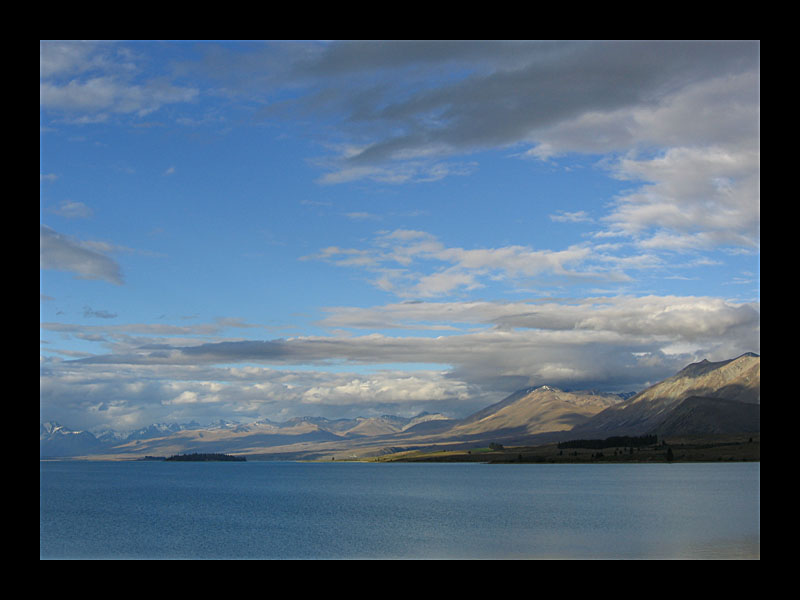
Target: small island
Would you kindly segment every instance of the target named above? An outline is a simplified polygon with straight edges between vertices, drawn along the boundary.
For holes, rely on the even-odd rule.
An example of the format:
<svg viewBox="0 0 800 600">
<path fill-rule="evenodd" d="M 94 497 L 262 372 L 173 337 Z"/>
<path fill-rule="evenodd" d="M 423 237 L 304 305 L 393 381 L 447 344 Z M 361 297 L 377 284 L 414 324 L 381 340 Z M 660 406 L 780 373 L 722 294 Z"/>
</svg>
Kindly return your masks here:
<svg viewBox="0 0 800 600">
<path fill-rule="evenodd" d="M 243 456 L 236 456 L 224 454 L 212 453 L 195 453 L 191 454 L 180 454 L 171 456 L 164 459 L 166 461 L 202 462 L 220 461 L 223 462 L 245 462 L 247 459 Z"/>
</svg>

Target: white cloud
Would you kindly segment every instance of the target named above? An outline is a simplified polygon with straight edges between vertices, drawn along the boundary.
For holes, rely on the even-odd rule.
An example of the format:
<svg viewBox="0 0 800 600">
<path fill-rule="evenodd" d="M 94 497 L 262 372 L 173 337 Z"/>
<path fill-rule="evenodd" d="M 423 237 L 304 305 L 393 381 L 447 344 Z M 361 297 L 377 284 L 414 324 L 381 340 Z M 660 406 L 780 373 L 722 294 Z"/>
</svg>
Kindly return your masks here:
<svg viewBox="0 0 800 600">
<path fill-rule="evenodd" d="M 107 245 L 76 240 L 59 233 L 44 225 L 40 225 L 40 268 L 73 272 L 80 279 L 97 279 L 116 284 L 122 284 L 122 273 L 119 264 L 99 249 Z"/>
<path fill-rule="evenodd" d="M 755 249 L 759 246 L 760 228 L 760 166 L 759 153 L 755 150 L 736 151 L 714 147 L 710 148 L 673 148 L 660 156 L 647 160 L 621 159 L 616 171 L 620 178 L 647 181 L 646 185 L 617 199 L 614 209 L 604 220 L 609 222 L 609 231 L 638 238 L 644 247 L 705 247 L 728 245 Z"/>
<path fill-rule="evenodd" d="M 466 249 L 459 247 L 447 247 L 436 237 L 424 231 L 408 230 L 395 230 L 390 232 L 382 232 L 373 240 L 370 248 L 351 248 L 329 247 L 305 259 L 314 258 L 328 261 L 340 266 L 362 267 L 379 274 L 372 282 L 380 288 L 402 297 L 421 298 L 440 296 L 483 287 L 487 281 L 507 280 L 513 287 L 514 282 L 538 278 L 565 280 L 627 281 L 629 277 L 619 268 L 626 261 L 608 256 L 586 244 L 575 244 L 563 250 L 538 250 L 518 245 L 493 248 Z"/>
<path fill-rule="evenodd" d="M 592 222 L 593 220 L 586 211 L 575 211 L 571 212 L 567 211 L 560 211 L 549 216 L 555 222 L 575 223 L 584 222 Z"/>
<path fill-rule="evenodd" d="M 339 307 L 326 309 L 328 316 L 318 323 L 324 327 L 373 329 L 382 324 L 384 329 L 393 328 L 424 329 L 434 324 L 454 326 L 489 326 L 507 331 L 527 329 L 542 331 L 565 331 L 569 332 L 592 331 L 656 338 L 660 336 L 688 341 L 718 336 L 722 339 L 743 332 L 757 332 L 760 320 L 759 306 L 749 303 L 736 303 L 710 297 L 654 296 L 615 296 L 557 301 L 520 302 L 431 302 L 396 303 L 372 308 Z M 754 342 L 751 337 L 744 345 Z"/>
<path fill-rule="evenodd" d="M 638 187 L 617 198 L 610 213 L 602 218 L 609 226 L 601 235 L 619 235 L 635 238 L 643 248 L 675 250 L 702 249 L 728 245 L 754 250 L 760 244 L 760 100 L 759 95 L 760 75 L 756 65 L 744 71 L 724 73 L 681 87 L 649 104 L 636 104 L 609 111 L 590 111 L 574 119 L 553 124 L 535 139 L 539 144 L 528 154 L 542 158 L 569 152 L 607 153 L 624 152 L 622 159 L 606 159 L 606 164 L 613 176 L 636 183 Z"/>
<path fill-rule="evenodd" d="M 341 137 L 359 142 L 341 145 L 345 150 L 321 165 L 329 170 L 321 181 L 338 184 L 363 178 L 398 183 L 417 180 L 419 171 L 436 164 L 437 174 L 450 174 L 450 160 L 479 150 L 528 146 L 527 155 L 544 159 L 574 152 L 606 155 L 604 161 L 614 176 L 634 182 L 637 187 L 618 199 L 602 220 L 609 228 L 600 234 L 632 237 L 646 249 L 705 249 L 721 246 L 755 249 L 759 246 L 760 168 L 760 51 L 758 42 L 451 43 L 439 44 L 356 43 L 321 45 L 296 65 L 297 71 L 321 75 L 320 86 L 296 97 L 293 105 L 342 116 Z M 585 221 L 587 213 L 575 211 L 552 215 L 552 220 L 564 222 Z M 458 77 L 436 78 L 439 66 L 463 66 Z M 437 284 L 446 278 L 472 285 L 466 274 L 442 273 L 435 277 Z M 352 68 L 355 50 L 369 68 L 363 72 Z M 381 86 L 374 82 L 378 74 L 385 75 Z"/>
<path fill-rule="evenodd" d="M 415 371 L 413 372 L 383 372 L 366 375 L 340 375 L 334 380 L 310 387 L 303 392 L 300 401 L 304 404 L 342 405 L 347 406 L 357 405 L 361 407 L 399 405 L 405 404 L 434 406 L 442 402 L 474 401 L 470 396 L 474 391 L 471 386 L 463 382 L 446 378 L 443 373 L 435 371 Z"/>
<path fill-rule="evenodd" d="M 73 80 L 65 84 L 46 82 L 40 82 L 40 106 L 45 110 L 90 114 L 101 117 L 108 113 L 131 114 L 143 116 L 153 112 L 165 104 L 192 101 L 198 93 L 197 89 L 183 88 L 161 83 L 148 83 L 144 85 L 137 85 L 111 77 L 95 77 L 83 81 Z"/>
<path fill-rule="evenodd" d="M 90 42 L 40 42 L 40 77 L 45 78 L 64 76 L 70 76 L 94 68 L 101 67 L 106 64 L 106 55 L 100 51 L 97 44 Z"/>
<path fill-rule="evenodd" d="M 532 141 L 536 144 L 527 154 L 532 157 L 547 158 L 570 152 L 600 154 L 629 151 L 636 149 L 715 146 L 730 148 L 751 145 L 759 139 L 760 100 L 759 95 L 760 76 L 757 64 L 750 63 L 745 71 L 737 70 L 712 74 L 705 80 L 691 82 L 684 86 L 677 86 L 668 93 L 655 95 L 647 102 L 638 102 L 608 110 L 589 109 L 584 113 L 571 119 L 555 122 L 540 130 Z"/>
<path fill-rule="evenodd" d="M 76 201 L 64 201 L 55 208 L 50 211 L 57 215 L 68 218 L 85 218 L 90 217 L 93 213 L 92 209 L 83 203 Z"/>
<path fill-rule="evenodd" d="M 75 122 L 96 122 L 106 120 L 110 114 L 131 114 L 143 116 L 153 112 L 166 104 L 191 102 L 199 95 L 199 89 L 174 84 L 155 76 L 139 82 L 140 70 L 135 64 L 139 58 L 123 47 L 109 44 L 77 42 L 40 42 L 40 108 L 46 112 L 68 116 Z"/>
</svg>

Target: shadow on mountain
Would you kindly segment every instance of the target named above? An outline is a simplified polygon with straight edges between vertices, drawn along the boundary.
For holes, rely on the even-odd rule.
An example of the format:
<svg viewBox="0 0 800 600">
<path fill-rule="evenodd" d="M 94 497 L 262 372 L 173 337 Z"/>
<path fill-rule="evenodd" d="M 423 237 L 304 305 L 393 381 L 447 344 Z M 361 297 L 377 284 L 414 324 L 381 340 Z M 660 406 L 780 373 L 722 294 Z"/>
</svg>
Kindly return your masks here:
<svg viewBox="0 0 800 600">
<path fill-rule="evenodd" d="M 721 434 L 752 432 L 760 432 L 760 405 L 716 398 L 694 396 L 686 399 L 668 415 L 653 432 L 663 436 L 690 435 Z"/>
<path fill-rule="evenodd" d="M 403 431 L 403 434 L 414 435 L 426 435 L 437 434 L 445 432 L 456 424 L 461 422 L 457 420 L 445 419 L 440 419 L 438 420 L 426 421 L 409 427 Z"/>
</svg>

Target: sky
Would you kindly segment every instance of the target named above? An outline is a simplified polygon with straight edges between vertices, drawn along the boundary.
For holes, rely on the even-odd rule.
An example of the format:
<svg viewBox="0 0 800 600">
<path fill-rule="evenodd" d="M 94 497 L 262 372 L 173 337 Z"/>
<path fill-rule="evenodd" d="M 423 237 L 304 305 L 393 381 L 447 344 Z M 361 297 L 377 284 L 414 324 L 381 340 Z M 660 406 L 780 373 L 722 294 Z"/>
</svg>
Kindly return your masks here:
<svg viewBox="0 0 800 600">
<path fill-rule="evenodd" d="M 760 44 L 756 41 L 206 41 L 40 42 L 40 419 L 75 429 L 127 431 L 155 423 L 284 421 L 297 416 L 344 418 L 439 412 L 458 419 L 525 387 L 549 385 L 571 390 L 638 391 L 701 359 L 723 360 L 760 350 Z"/>
</svg>

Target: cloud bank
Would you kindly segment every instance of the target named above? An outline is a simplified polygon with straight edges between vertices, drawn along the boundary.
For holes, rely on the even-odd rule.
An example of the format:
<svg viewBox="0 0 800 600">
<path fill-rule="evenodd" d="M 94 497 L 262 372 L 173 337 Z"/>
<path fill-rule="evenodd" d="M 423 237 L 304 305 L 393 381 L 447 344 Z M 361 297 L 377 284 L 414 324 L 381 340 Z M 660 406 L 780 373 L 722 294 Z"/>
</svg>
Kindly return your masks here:
<svg viewBox="0 0 800 600">
<path fill-rule="evenodd" d="M 760 301 L 676 294 L 628 295 L 624 287 L 644 272 L 683 277 L 673 266 L 674 256 L 710 265 L 722 254 L 758 256 L 760 245 L 760 53 L 758 42 L 284 42 L 228 45 L 205 42 L 165 63 L 151 63 L 145 45 L 43 42 L 40 46 L 40 111 L 53 124 L 140 123 L 156 114 L 185 128 L 224 120 L 220 106 L 235 107 L 248 123 L 306 136 L 324 150 L 311 160 L 325 189 L 367 182 L 390 186 L 419 185 L 468 176 L 479 168 L 483 152 L 556 167 L 571 154 L 588 156 L 612 178 L 630 185 L 589 212 L 569 209 L 550 215 L 553 223 L 584 223 L 589 233 L 555 248 L 512 243 L 481 247 L 448 244 L 438 232 L 388 227 L 356 242 L 313 248 L 302 259 L 356 272 L 388 296 L 385 304 L 322 307 L 321 333 L 276 339 L 257 335 L 256 325 L 228 319 L 189 327 L 151 323 L 114 325 L 112 311 L 85 310 L 104 324 L 41 323 L 42 329 L 102 350 L 41 358 L 40 412 L 75 427 L 138 427 L 157 421 L 275 418 L 319 414 L 335 416 L 440 410 L 460 417 L 528 384 L 629 392 L 669 376 L 695 359 L 721 360 L 760 349 Z M 40 268 L 125 286 L 110 243 L 81 240 L 40 225 Z M 60 215 L 87 218 L 92 214 L 80 200 L 61 205 Z M 350 211 L 348 218 L 365 220 L 374 213 Z M 535 298 L 509 302 L 510 292 Z"/>
<path fill-rule="evenodd" d="M 339 329 L 374 331 L 376 327 L 403 330 L 394 335 L 374 333 L 331 336 L 306 336 L 268 340 L 183 336 L 178 338 L 138 337 L 135 327 L 122 328 L 111 326 L 75 327 L 70 334 L 101 336 L 114 351 L 78 359 L 46 362 L 42 367 L 41 392 L 44 405 L 49 411 L 80 414 L 89 411 L 94 425 L 109 425 L 123 418 L 136 423 L 167 419 L 210 421 L 234 414 L 245 420 L 321 414 L 351 416 L 391 412 L 412 415 L 424 410 L 436 410 L 461 417 L 527 385 L 553 385 L 568 389 L 635 391 L 673 374 L 688 363 L 705 358 L 720 360 L 760 349 L 760 307 L 756 304 L 736 304 L 709 297 L 609 297 L 557 302 L 414 302 L 363 308 L 331 307 L 322 325 Z M 150 327 L 141 327 L 141 334 L 153 333 Z"/>
</svg>

